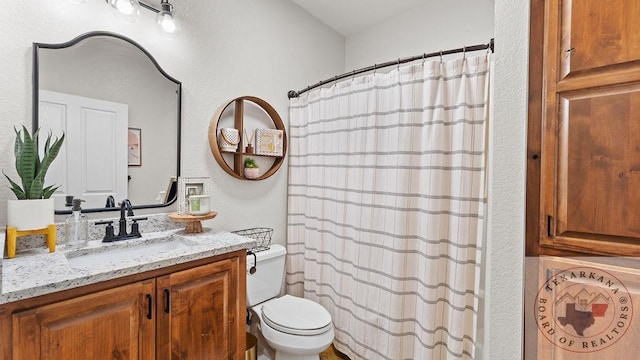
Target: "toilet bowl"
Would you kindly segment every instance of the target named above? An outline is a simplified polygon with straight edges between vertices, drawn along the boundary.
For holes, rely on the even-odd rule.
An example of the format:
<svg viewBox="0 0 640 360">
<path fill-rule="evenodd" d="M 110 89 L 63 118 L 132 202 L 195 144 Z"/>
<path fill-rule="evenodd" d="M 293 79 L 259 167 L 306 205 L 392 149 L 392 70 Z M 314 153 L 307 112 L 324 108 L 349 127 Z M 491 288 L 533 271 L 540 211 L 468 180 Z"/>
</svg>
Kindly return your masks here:
<svg viewBox="0 0 640 360">
<path fill-rule="evenodd" d="M 319 354 L 331 344 L 334 338 L 334 330 L 330 315 L 321 305 L 306 299 L 285 295 L 285 296 L 267 301 L 252 308 L 253 313 L 258 316 L 260 321 L 259 328 L 265 340 L 276 352 L 276 360 L 319 360 Z"/>
<path fill-rule="evenodd" d="M 283 278 L 286 250 L 281 245 L 272 245 L 271 249 L 256 253 L 256 259 L 252 256 L 247 257 L 247 268 L 256 267 L 254 274 L 247 272 L 247 306 L 259 319 L 258 329 L 269 346 L 275 350 L 275 360 L 318 360 L 320 352 L 324 350 L 332 343 L 335 334 L 332 320 L 328 311 L 319 304 L 310 300 L 289 295 L 278 297 Z"/>
</svg>

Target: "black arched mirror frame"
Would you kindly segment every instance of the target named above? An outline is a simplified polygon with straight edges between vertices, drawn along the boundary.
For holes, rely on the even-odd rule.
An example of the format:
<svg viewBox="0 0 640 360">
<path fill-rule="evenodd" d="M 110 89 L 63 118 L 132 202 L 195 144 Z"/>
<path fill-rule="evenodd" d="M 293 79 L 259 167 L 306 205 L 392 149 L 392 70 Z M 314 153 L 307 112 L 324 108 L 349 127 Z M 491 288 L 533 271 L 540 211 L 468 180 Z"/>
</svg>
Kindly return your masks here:
<svg viewBox="0 0 640 360">
<path fill-rule="evenodd" d="M 33 129 L 39 129 L 39 87 L 40 83 L 39 72 L 40 68 L 39 63 L 39 53 L 40 49 L 64 49 L 75 45 L 87 39 L 97 37 L 109 37 L 122 40 L 134 46 L 142 52 L 153 64 L 160 74 L 176 85 L 177 100 L 176 129 L 176 141 L 177 153 L 175 174 L 176 178 L 180 175 L 181 126 L 181 93 L 182 87 L 181 82 L 172 77 L 163 70 L 153 56 L 144 48 L 139 44 L 133 40 L 117 33 L 98 31 L 83 34 L 67 42 L 54 44 L 42 43 L 33 43 L 33 73 L 32 106 L 33 116 L 32 121 Z M 168 206 L 174 203 L 177 197 L 174 190 L 172 198 L 165 202 L 160 204 L 133 204 L 133 209 L 139 209 L 160 208 Z M 90 213 L 112 211 L 119 211 L 120 208 L 108 207 L 102 208 L 91 208 L 83 209 L 83 212 Z M 64 210 L 56 209 L 55 213 L 59 215 L 72 213 L 70 210 Z"/>
</svg>

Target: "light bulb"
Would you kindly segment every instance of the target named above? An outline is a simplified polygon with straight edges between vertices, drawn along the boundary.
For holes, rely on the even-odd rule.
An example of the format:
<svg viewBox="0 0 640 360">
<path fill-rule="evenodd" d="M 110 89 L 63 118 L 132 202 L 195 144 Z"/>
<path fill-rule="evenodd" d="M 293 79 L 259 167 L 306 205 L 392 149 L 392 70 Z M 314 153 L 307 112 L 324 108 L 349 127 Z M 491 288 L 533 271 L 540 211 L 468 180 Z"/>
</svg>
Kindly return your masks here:
<svg viewBox="0 0 640 360">
<path fill-rule="evenodd" d="M 139 14 L 139 10 L 140 6 L 137 0 L 109 0 L 109 4 L 111 7 L 115 16 L 121 19 L 131 22 L 135 22 Z"/>
<path fill-rule="evenodd" d="M 173 8 L 171 4 L 163 0 L 161 4 L 161 9 L 156 16 L 156 21 L 159 27 L 159 31 L 161 36 L 171 40 L 179 30 L 179 25 L 173 17 L 172 10 Z"/>
<path fill-rule="evenodd" d="M 116 6 L 117 10 L 126 15 L 130 15 L 133 14 L 135 9 L 131 3 L 127 1 L 118 1 Z"/>
<path fill-rule="evenodd" d="M 171 14 L 169 13 L 165 13 L 167 14 L 162 14 L 162 16 L 160 16 L 160 20 L 158 22 L 164 32 L 170 33 L 174 33 L 176 31 L 177 27 L 175 23 Z"/>
</svg>

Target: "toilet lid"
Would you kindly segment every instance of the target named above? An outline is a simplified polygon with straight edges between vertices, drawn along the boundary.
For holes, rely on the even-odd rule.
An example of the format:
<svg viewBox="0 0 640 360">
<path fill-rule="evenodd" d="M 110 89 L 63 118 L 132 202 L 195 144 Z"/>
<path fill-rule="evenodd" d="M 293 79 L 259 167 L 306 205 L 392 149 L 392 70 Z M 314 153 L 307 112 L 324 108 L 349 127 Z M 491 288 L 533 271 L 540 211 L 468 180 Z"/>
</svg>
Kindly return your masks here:
<svg viewBox="0 0 640 360">
<path fill-rule="evenodd" d="M 262 313 L 265 323 L 276 330 L 286 333 L 296 335 L 315 335 L 324 333 L 331 327 L 331 317 L 327 310 L 319 304 L 307 299 L 286 295 L 282 297 L 267 303 L 262 307 Z"/>
</svg>

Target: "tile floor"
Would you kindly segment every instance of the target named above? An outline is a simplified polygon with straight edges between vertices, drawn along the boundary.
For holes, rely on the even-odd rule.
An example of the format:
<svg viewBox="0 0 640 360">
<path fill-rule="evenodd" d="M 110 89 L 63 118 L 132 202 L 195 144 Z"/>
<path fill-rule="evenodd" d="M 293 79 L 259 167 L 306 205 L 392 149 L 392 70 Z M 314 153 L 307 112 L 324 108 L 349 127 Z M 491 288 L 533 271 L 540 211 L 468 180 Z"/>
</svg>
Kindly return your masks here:
<svg viewBox="0 0 640 360">
<path fill-rule="evenodd" d="M 320 353 L 320 360 L 350 360 L 347 356 L 337 351 L 333 345 L 331 345 L 328 349 Z"/>
</svg>

